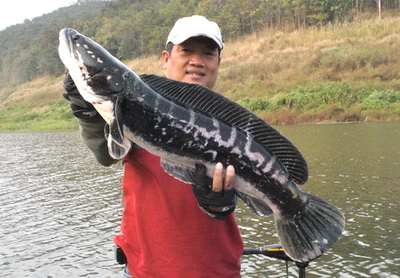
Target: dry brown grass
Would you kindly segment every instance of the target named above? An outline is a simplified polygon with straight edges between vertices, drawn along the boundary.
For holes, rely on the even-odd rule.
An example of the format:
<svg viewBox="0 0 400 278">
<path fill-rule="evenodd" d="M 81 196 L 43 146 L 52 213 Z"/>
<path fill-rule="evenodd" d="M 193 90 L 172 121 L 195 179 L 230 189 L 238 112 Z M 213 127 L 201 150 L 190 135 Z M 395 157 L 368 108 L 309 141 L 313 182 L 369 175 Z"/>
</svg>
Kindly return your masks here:
<svg viewBox="0 0 400 278">
<path fill-rule="evenodd" d="M 222 61 L 216 90 L 236 101 L 246 98 L 264 98 L 273 101 L 283 94 L 291 93 L 300 86 L 307 88 L 315 85 L 330 82 L 349 82 L 355 89 L 364 87 L 386 91 L 400 91 L 400 19 L 398 15 L 380 20 L 360 20 L 338 26 L 329 25 L 323 28 L 314 28 L 286 31 L 268 29 L 226 42 L 226 47 L 222 53 Z M 303 122 L 340 121 L 386 120 L 399 119 L 400 113 L 362 111 L 357 106 L 344 108 L 331 105 L 319 111 L 296 111 L 288 110 L 256 112 L 271 123 L 294 124 Z M 56 79 L 45 77 L 11 88 L 5 88 L 0 91 L 0 110 L 10 104 L 40 104 L 62 99 L 62 76 Z M 137 58 L 123 63 L 139 74 L 147 73 L 164 75 L 160 54 Z"/>
<path fill-rule="evenodd" d="M 125 62 L 127 66 L 138 74 L 152 74 L 163 75 L 164 73 L 161 58 L 161 53 L 158 57 L 158 55 L 154 55 L 143 57 L 136 58 L 136 59 Z"/>
<path fill-rule="evenodd" d="M 0 108 L 6 107 L 11 104 L 41 104 L 45 102 L 58 100 L 62 98 L 62 94 L 64 93 L 62 85 L 62 77 L 57 78 L 49 77 L 42 77 L 29 82 L 25 83 L 12 88 L 7 88 L 0 92 L 0 96 L 2 100 L 0 103 Z"/>
</svg>

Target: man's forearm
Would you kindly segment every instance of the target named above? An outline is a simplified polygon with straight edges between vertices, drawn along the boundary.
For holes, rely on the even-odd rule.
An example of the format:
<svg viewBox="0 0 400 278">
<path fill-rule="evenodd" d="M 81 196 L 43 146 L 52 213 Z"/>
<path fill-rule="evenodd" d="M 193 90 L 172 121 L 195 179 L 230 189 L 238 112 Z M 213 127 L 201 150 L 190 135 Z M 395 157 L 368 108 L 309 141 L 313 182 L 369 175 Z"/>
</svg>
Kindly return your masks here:
<svg viewBox="0 0 400 278">
<path fill-rule="evenodd" d="M 105 121 L 101 118 L 97 119 L 99 120 L 93 121 L 89 121 L 81 119 L 77 119 L 79 124 L 80 129 L 80 133 L 83 141 L 92 152 L 99 163 L 105 166 L 109 166 L 118 162 L 118 160 L 113 159 L 109 154 L 107 145 L 107 141 L 104 133 Z"/>
</svg>

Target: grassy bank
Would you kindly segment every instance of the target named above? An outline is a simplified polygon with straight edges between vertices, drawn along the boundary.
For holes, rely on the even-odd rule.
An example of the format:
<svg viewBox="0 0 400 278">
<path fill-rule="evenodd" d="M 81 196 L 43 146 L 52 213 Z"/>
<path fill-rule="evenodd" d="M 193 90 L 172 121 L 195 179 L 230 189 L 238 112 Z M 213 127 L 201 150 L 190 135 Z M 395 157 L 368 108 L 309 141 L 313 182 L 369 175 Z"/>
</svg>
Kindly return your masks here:
<svg viewBox="0 0 400 278">
<path fill-rule="evenodd" d="M 247 37 L 243 40 L 232 43 L 227 47 L 225 63 L 221 73 L 219 89 L 223 89 L 227 96 L 256 111 L 260 116 L 273 123 L 284 124 L 329 121 L 400 120 L 400 48 L 400 17 L 393 17 L 381 21 L 365 20 L 338 26 L 328 26 L 322 29 L 305 29 L 288 32 L 266 30 Z"/>
<path fill-rule="evenodd" d="M 76 122 L 70 111 L 68 102 L 62 96 L 63 92 L 62 85 L 62 76 L 56 79 L 47 77 L 42 78 L 14 87 L 7 88 L 0 93 L 0 131 L 23 131 L 68 130 L 77 128 Z"/>
<path fill-rule="evenodd" d="M 389 17 L 380 21 L 374 19 L 357 21 L 339 26 L 328 26 L 322 29 L 282 30 L 265 30 L 226 43 L 226 48 L 223 52 L 220 74 L 216 90 L 253 111 L 272 124 L 292 124 L 301 123 L 355 121 L 396 121 L 400 119 L 400 17 Z M 76 124 L 69 110 L 68 102 L 62 98 L 62 75 L 57 79 L 46 77 L 14 87 L 9 87 L 0 91 L 0 130 L 62 130 L 76 128 Z M 150 56 L 124 62 L 137 73 L 148 73 L 163 74 L 162 65 L 159 56 Z"/>
</svg>

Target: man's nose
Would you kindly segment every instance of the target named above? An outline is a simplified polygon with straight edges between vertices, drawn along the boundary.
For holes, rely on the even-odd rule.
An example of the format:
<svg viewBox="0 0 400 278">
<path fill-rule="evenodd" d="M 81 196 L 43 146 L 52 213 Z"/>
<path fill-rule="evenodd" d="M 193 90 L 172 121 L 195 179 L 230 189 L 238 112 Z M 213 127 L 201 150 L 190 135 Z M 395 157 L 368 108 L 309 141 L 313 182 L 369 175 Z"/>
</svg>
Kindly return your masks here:
<svg viewBox="0 0 400 278">
<path fill-rule="evenodd" d="M 199 53 L 193 53 L 191 56 L 190 63 L 191 65 L 199 67 L 204 67 L 205 64 L 204 63 L 203 56 Z"/>
</svg>

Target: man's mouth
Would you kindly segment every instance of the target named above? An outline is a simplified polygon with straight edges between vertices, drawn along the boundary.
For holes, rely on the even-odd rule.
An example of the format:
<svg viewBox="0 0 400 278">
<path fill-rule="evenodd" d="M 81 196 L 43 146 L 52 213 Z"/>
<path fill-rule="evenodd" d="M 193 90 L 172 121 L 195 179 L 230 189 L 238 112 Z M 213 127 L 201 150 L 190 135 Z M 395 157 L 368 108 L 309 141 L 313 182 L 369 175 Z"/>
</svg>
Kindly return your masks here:
<svg viewBox="0 0 400 278">
<path fill-rule="evenodd" d="M 198 78 L 205 76 L 205 73 L 199 72 L 188 71 L 185 73 L 193 77 Z"/>
</svg>

